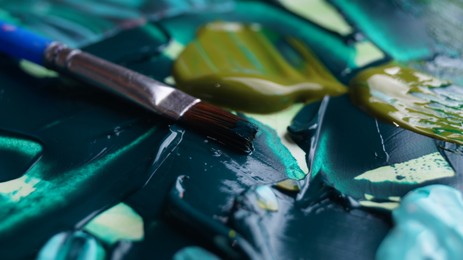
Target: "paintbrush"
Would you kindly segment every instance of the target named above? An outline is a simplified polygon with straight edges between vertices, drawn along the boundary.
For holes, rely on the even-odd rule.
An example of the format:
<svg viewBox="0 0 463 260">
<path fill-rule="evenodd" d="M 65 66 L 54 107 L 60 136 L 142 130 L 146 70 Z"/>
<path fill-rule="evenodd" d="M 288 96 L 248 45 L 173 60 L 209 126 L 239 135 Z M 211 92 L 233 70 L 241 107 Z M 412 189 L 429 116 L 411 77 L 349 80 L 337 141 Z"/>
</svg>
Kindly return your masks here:
<svg viewBox="0 0 463 260">
<path fill-rule="evenodd" d="M 253 124 L 242 118 L 220 108 L 204 102 L 181 91 L 146 76 L 79 50 L 70 48 L 61 43 L 53 41 L 30 31 L 0 21 L 0 51 L 14 58 L 27 60 L 111 92 L 123 97 L 159 115 L 180 123 L 230 148 L 247 153 L 253 150 L 252 142 L 257 132 L 257 127 Z"/>
</svg>

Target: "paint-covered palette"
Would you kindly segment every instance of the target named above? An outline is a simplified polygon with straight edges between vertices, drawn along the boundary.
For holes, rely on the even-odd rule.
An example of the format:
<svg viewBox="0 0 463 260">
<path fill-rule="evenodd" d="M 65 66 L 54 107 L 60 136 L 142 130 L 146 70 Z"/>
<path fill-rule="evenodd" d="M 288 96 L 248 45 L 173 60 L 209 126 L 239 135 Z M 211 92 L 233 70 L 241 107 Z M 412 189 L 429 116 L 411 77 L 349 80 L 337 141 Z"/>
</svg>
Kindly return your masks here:
<svg viewBox="0 0 463 260">
<path fill-rule="evenodd" d="M 463 5 L 456 1 L 298 1 L 275 0 L 271 1 L 75 1 L 71 0 L 23 1 L 3 0 L 0 9 L 0 18 L 26 27 L 175 86 L 218 105 L 230 108 L 260 126 L 251 155 L 237 154 L 204 137 L 135 107 L 125 101 L 26 62 L 0 56 L 0 252 L 2 259 L 138 259 L 142 258 L 209 259 L 223 258 L 284 259 L 403 259 L 457 259 L 463 252 L 463 230 L 458 220 L 463 216 L 462 181 L 462 77 L 463 63 L 458 19 L 463 12 Z"/>
</svg>

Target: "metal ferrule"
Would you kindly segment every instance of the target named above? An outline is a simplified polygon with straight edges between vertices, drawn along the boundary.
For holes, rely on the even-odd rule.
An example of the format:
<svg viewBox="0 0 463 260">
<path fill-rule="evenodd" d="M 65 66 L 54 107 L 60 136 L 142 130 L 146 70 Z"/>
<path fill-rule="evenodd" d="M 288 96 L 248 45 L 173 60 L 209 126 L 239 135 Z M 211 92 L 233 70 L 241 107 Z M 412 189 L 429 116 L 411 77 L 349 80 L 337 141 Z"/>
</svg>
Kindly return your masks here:
<svg viewBox="0 0 463 260">
<path fill-rule="evenodd" d="M 76 49 L 72 49 L 60 43 L 53 42 L 46 50 L 45 55 L 46 66 L 55 70 L 77 78 L 83 81 L 110 91 L 130 100 L 156 113 L 174 120 L 178 120 L 189 108 L 200 101 L 200 100 L 178 90 L 143 75 Z"/>
</svg>

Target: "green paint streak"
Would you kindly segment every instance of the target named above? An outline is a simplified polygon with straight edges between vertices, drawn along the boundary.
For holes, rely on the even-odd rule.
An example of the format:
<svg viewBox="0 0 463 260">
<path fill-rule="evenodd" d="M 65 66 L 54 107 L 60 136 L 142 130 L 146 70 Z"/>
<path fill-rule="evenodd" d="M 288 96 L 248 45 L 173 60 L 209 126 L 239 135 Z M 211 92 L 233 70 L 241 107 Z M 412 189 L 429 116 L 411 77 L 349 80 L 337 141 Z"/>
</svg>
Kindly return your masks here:
<svg viewBox="0 0 463 260">
<path fill-rule="evenodd" d="M 405 128 L 434 138 L 459 144 L 463 144 L 463 133 L 461 129 L 461 123 L 463 119 L 463 96 L 457 94 L 460 87 L 437 79 L 408 68 L 404 68 L 394 64 L 387 64 L 382 66 L 362 71 L 351 81 L 351 96 L 355 103 L 378 117 Z"/>
<path fill-rule="evenodd" d="M 255 24 L 246 25 L 237 23 L 225 23 L 217 22 L 206 25 L 199 31 L 197 39 L 188 45 L 174 63 L 173 74 L 178 87 L 183 90 L 195 96 L 226 107 L 249 112 L 266 113 L 282 110 L 295 102 L 304 102 L 319 99 L 326 95 L 339 95 L 345 92 L 345 87 L 338 82 L 305 44 L 293 38 L 287 38 L 268 32 L 259 25 Z M 295 67 L 282 54 L 278 48 L 291 49 L 299 54 L 303 63 Z M 272 40 L 269 34 L 284 44 L 278 46 Z"/>
<path fill-rule="evenodd" d="M 351 22 L 362 32 L 366 34 L 370 40 L 395 59 L 399 61 L 410 61 L 424 58 L 432 55 L 432 50 L 427 46 L 428 42 L 424 41 L 406 40 L 406 33 L 410 35 L 414 35 L 415 31 L 408 32 L 404 32 L 400 25 L 395 20 L 391 20 L 393 13 L 389 16 L 385 15 L 384 12 L 380 14 L 366 11 L 368 6 L 360 1 L 353 2 L 344 0 L 333 0 L 334 4 L 343 11 Z M 410 26 L 405 28 L 413 30 L 414 28 Z M 410 21 L 406 21 L 411 23 L 415 20 Z M 389 12 L 388 8 L 385 12 Z M 375 19 L 374 15 L 378 15 Z M 384 17 L 390 17 L 388 19 Z"/>
<path fill-rule="evenodd" d="M 208 251 L 200 247 L 195 247 L 191 246 L 193 247 L 188 247 L 184 248 L 176 253 L 173 258 L 175 260 L 200 260 L 198 259 L 205 260 L 217 260 L 221 259 Z"/>
<path fill-rule="evenodd" d="M 3 136 L 0 136 L 0 149 L 3 150 L 8 150 L 17 152 L 27 157 L 34 157 L 39 154 L 42 150 L 42 146 L 39 144 L 30 140 L 15 138 Z"/>
<path fill-rule="evenodd" d="M 311 178 L 313 178 L 319 173 L 321 169 L 324 169 L 329 176 L 333 172 L 334 172 L 331 168 L 329 164 L 325 162 L 325 158 L 328 158 L 329 154 L 329 149 L 327 143 L 328 143 L 328 139 L 330 135 L 329 133 L 330 129 L 328 129 L 321 133 L 319 141 L 316 152 L 316 155 L 313 162 L 311 172 Z"/>
<path fill-rule="evenodd" d="M 43 179 L 47 172 L 52 171 L 51 165 L 45 165 L 39 160 L 27 173 L 22 181 L 18 183 L 13 183 L 18 186 L 12 188 L 13 192 L 4 194 L 0 194 L 1 207 L 0 212 L 2 219 L 0 226 L 2 232 L 12 228 L 23 220 L 30 218 L 35 218 L 46 215 L 50 211 L 57 207 L 59 207 L 69 203 L 69 198 L 75 193 L 79 193 L 85 183 L 92 181 L 92 177 L 103 171 L 112 163 L 134 147 L 142 143 L 154 133 L 156 129 L 151 129 L 126 146 L 105 156 L 99 160 L 88 164 L 82 167 L 63 172 L 59 175 L 52 179 Z M 29 187 L 32 191 L 18 198 L 15 198 L 15 191 L 23 189 L 23 187 Z M 14 210 L 15 214 L 7 213 Z"/>
</svg>

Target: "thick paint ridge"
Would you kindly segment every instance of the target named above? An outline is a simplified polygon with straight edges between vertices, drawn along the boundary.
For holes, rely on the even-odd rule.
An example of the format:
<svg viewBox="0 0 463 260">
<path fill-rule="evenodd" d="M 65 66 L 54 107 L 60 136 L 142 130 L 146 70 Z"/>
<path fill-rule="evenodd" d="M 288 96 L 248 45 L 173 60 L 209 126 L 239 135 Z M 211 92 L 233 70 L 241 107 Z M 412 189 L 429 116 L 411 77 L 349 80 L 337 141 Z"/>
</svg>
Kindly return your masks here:
<svg viewBox="0 0 463 260">
<path fill-rule="evenodd" d="M 261 113 L 268 113 L 281 110 L 296 102 L 303 102 L 319 99 L 326 95 L 339 95 L 345 92 L 345 87 L 336 80 L 305 44 L 294 38 L 288 38 L 265 29 L 260 24 L 245 24 L 229 22 L 214 22 L 206 25 L 199 30 L 197 38 L 188 45 L 174 63 L 173 72 L 177 87 L 193 95 L 217 104 L 242 111 Z"/>
<path fill-rule="evenodd" d="M 417 189 L 411 192 L 404 197 L 399 208 L 393 212 L 395 226 L 382 243 L 378 250 L 377 255 L 377 260 L 398 259 L 459 259 L 463 253 L 463 226 L 461 222 L 463 215 L 463 197 L 460 191 L 444 185 L 432 185 Z"/>
<path fill-rule="evenodd" d="M 360 72 L 351 82 L 351 97 L 356 104 L 376 116 L 396 125 L 427 136 L 461 145 L 463 141 L 463 134 L 461 130 L 463 99 L 463 89 L 459 86 L 454 85 L 447 81 L 443 81 L 420 72 L 391 63 L 385 65 Z"/>
</svg>

